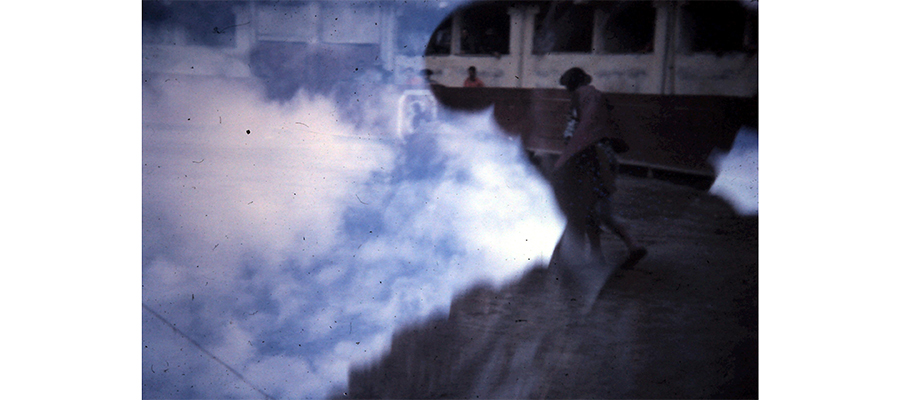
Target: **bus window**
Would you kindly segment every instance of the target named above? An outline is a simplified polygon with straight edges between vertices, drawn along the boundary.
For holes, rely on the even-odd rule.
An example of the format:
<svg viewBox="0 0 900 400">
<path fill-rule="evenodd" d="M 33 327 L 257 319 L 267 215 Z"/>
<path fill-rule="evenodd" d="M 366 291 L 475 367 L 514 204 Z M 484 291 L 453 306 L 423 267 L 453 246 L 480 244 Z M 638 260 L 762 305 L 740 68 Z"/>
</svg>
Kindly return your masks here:
<svg viewBox="0 0 900 400">
<path fill-rule="evenodd" d="M 461 11 L 460 49 L 462 54 L 475 54 L 494 55 L 509 54 L 510 17 L 508 13 L 509 3 L 504 2 L 490 3 L 477 3 Z"/>
<path fill-rule="evenodd" d="M 144 1 L 142 5 L 142 43 L 147 44 L 170 45 L 174 44 L 204 46 L 224 48 L 235 48 L 236 17 L 232 9 L 233 5 L 227 2 L 156 2 Z"/>
<path fill-rule="evenodd" d="M 448 55 L 451 53 L 452 21 L 453 17 L 449 16 L 434 30 L 425 51 L 425 55 Z"/>
<path fill-rule="evenodd" d="M 590 53 L 592 49 L 592 37 L 594 22 L 594 10 L 592 6 L 584 4 L 576 4 L 568 2 L 541 3 L 539 11 L 535 18 L 535 32 L 533 44 L 533 54 L 562 53 Z"/>
<path fill-rule="evenodd" d="M 694 53 L 705 52 L 720 55 L 731 52 L 738 52 L 750 50 L 756 46 L 756 20 L 738 1 L 722 2 L 701 1 L 688 3 L 683 10 L 683 34 L 687 44 L 682 50 L 687 53 Z"/>
<path fill-rule="evenodd" d="M 608 18 L 602 30 L 603 52 L 613 54 L 650 53 L 653 51 L 656 11 L 652 1 L 627 1 L 616 3 L 606 11 Z"/>
</svg>

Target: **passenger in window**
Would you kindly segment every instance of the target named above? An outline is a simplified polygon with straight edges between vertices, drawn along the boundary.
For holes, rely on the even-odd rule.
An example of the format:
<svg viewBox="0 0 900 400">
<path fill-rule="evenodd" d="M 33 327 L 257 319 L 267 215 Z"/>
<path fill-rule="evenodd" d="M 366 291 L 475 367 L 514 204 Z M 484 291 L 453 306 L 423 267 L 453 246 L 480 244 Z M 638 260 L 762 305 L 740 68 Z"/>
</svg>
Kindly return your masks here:
<svg viewBox="0 0 900 400">
<path fill-rule="evenodd" d="M 624 241 L 630 254 L 620 267 L 624 269 L 631 268 L 647 254 L 647 250 L 635 241 L 626 227 L 614 217 L 610 198 L 616 191 L 616 177 L 618 170 L 616 154 L 628 151 L 628 145 L 610 129 L 608 111 L 604 97 L 595 87 L 590 85 L 591 77 L 579 68 L 571 68 L 561 76 L 560 82 L 572 95 L 572 107 L 575 120 L 574 130 L 554 168 L 554 189 L 560 205 L 568 220 L 567 229 L 573 229 L 576 235 L 588 237 L 592 252 L 599 252 L 601 225 L 605 225 Z"/>
<path fill-rule="evenodd" d="M 468 76 L 463 83 L 463 87 L 483 87 L 485 86 L 482 80 L 477 77 L 477 69 L 473 66 L 468 67 Z"/>
<path fill-rule="evenodd" d="M 422 69 L 421 73 L 425 80 L 425 83 L 429 85 L 439 85 L 439 83 L 438 82 L 434 80 L 433 76 L 434 74 L 433 70 L 429 69 Z"/>
</svg>

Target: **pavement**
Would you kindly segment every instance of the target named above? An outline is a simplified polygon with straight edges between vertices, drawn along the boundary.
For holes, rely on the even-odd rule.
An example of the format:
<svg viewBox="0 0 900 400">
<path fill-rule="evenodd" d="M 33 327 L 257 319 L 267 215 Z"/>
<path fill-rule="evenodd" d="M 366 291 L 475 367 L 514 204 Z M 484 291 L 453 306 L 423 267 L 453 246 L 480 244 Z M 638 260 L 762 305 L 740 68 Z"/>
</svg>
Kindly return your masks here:
<svg viewBox="0 0 900 400">
<path fill-rule="evenodd" d="M 500 288 L 476 286 L 454 298 L 449 315 L 434 317 L 395 332 L 390 350 L 379 361 L 351 368 L 347 395 L 357 398 L 758 398 L 758 218 L 738 216 L 725 201 L 702 190 L 655 179 L 622 175 L 613 201 L 617 214 L 650 253 L 631 270 L 615 268 L 628 256 L 624 244 L 609 232 L 602 235 L 602 256 L 582 262 L 569 258 L 559 266 L 535 264 L 518 280 Z M 567 273 L 595 265 L 597 273 L 587 278 Z"/>
</svg>

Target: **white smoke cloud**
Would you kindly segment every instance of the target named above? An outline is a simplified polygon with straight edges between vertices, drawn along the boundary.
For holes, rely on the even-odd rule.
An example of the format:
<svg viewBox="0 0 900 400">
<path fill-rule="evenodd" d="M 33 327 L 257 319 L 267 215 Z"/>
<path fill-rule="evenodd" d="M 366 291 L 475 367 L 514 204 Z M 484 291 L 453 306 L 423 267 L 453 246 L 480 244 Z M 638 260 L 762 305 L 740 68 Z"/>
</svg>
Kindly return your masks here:
<svg viewBox="0 0 900 400">
<path fill-rule="evenodd" d="M 717 195 L 728 201 L 739 215 L 754 215 L 758 213 L 759 203 L 758 188 L 759 184 L 758 147 L 758 134 L 756 130 L 744 127 L 739 130 L 736 136 L 731 150 L 726 154 L 714 154 L 709 158 L 716 170 L 718 176 L 710 189 L 710 193 Z"/>
<path fill-rule="evenodd" d="M 383 98 L 371 102 L 361 126 L 345 121 L 339 108 L 330 98 L 300 95 L 284 104 L 266 102 L 258 82 L 151 75 L 143 88 L 143 303 L 221 360 L 215 361 L 145 310 L 143 322 L 143 368 L 145 398 L 179 397 L 208 398 L 261 396 L 250 384 L 275 397 L 321 397 L 345 383 L 350 364 L 367 362 L 387 350 L 392 332 L 402 325 L 448 308 L 452 296 L 477 281 L 503 282 L 549 255 L 564 226 L 549 189 L 524 158 L 518 142 L 508 139 L 491 120 L 490 114 L 453 116 L 451 120 L 433 123 L 427 131 L 399 141 L 391 130 L 377 133 L 395 113 L 397 93 L 385 86 Z M 247 382 L 231 373 L 222 363 L 239 372 Z"/>
</svg>

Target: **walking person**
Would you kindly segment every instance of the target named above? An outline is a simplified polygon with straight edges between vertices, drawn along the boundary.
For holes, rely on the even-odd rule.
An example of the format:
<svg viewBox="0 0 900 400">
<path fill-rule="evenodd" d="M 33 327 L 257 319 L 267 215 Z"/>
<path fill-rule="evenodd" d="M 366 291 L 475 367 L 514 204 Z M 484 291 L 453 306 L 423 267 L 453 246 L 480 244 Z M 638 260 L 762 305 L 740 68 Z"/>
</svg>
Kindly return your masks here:
<svg viewBox="0 0 900 400">
<path fill-rule="evenodd" d="M 608 111 L 601 92 L 591 85 L 591 77 L 579 68 L 571 68 L 561 76 L 560 83 L 572 94 L 571 117 L 565 134 L 566 146 L 554 166 L 554 174 L 558 183 L 555 187 L 557 197 L 572 229 L 578 234 L 588 236 L 592 252 L 599 252 L 601 227 L 605 225 L 626 244 L 629 254 L 620 268 L 631 268 L 647 254 L 647 249 L 636 242 L 625 225 L 615 218 L 612 208 L 611 196 L 616 192 L 616 176 L 618 172 L 616 154 L 628 151 L 628 144 L 609 130 Z"/>
</svg>

